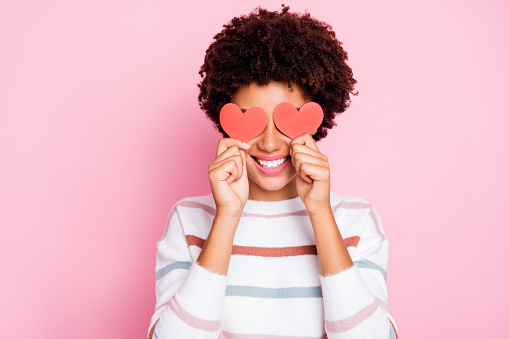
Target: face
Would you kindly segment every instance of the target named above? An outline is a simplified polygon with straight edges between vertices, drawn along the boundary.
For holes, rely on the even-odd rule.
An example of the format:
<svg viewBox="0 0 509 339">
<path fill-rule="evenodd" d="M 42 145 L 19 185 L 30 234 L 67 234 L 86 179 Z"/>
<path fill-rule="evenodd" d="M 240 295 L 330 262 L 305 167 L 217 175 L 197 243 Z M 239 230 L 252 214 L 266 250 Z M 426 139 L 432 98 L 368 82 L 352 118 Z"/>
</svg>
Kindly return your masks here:
<svg viewBox="0 0 509 339">
<path fill-rule="evenodd" d="M 304 97 L 300 86 L 292 82 L 290 90 L 287 82 L 272 82 L 267 85 L 260 85 L 254 82 L 247 86 L 241 87 L 232 98 L 231 102 L 239 106 L 243 111 L 255 106 L 262 108 L 267 115 L 267 125 L 262 133 L 247 143 L 251 146 L 247 153 L 246 164 L 249 183 L 249 199 L 266 201 L 290 199 L 298 196 L 295 185 L 296 172 L 290 160 L 290 147 L 291 139 L 282 133 L 276 128 L 272 116 L 274 108 L 281 102 L 289 102 L 298 108 L 311 101 Z"/>
</svg>

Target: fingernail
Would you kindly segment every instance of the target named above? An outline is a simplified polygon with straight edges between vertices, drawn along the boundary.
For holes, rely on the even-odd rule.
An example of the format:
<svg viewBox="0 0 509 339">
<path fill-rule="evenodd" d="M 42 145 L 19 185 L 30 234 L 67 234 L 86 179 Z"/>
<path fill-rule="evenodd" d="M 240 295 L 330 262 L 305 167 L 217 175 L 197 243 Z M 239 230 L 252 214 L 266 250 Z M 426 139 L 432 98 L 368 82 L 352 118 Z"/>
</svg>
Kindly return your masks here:
<svg viewBox="0 0 509 339">
<path fill-rule="evenodd" d="M 243 146 L 248 149 L 251 147 L 250 145 L 244 142 L 243 141 Z"/>
</svg>

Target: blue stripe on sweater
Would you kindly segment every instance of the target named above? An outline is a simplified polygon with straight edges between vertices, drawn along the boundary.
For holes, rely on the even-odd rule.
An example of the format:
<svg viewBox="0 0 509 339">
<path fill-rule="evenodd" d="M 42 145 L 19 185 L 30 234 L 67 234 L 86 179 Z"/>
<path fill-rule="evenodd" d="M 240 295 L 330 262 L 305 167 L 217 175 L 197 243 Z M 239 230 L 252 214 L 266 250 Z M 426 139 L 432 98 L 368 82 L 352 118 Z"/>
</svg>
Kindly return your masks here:
<svg viewBox="0 0 509 339">
<path fill-rule="evenodd" d="M 395 333 L 393 328 L 391 324 L 390 329 L 389 339 L 396 339 Z"/>
<path fill-rule="evenodd" d="M 160 269 L 156 271 L 156 281 L 158 280 L 171 271 L 175 269 L 189 269 L 191 265 L 191 261 L 181 261 L 179 262 L 174 262 L 171 264 L 167 265 Z"/>
<path fill-rule="evenodd" d="M 358 261 L 354 261 L 354 264 L 356 264 L 358 268 L 365 268 L 377 270 L 381 272 L 386 282 L 387 280 L 387 274 L 385 269 L 371 261 L 367 260 L 360 260 Z"/>
<path fill-rule="evenodd" d="M 179 262 L 174 262 L 171 264 L 167 265 L 160 269 L 156 271 L 156 281 L 158 280 L 171 271 L 175 269 L 189 269 L 192 263 L 191 261 L 181 261 Z M 386 282 L 387 280 L 387 275 L 386 271 L 380 266 L 368 260 L 353 261 L 359 268 L 365 268 L 377 270 L 381 272 Z M 321 297 L 321 291 L 320 294 Z"/>
<path fill-rule="evenodd" d="M 228 285 L 226 289 L 226 296 L 240 296 L 260 298 L 322 298 L 322 293 L 321 286 L 301 287 L 275 288 L 268 288 L 251 286 L 233 285 Z"/>
</svg>

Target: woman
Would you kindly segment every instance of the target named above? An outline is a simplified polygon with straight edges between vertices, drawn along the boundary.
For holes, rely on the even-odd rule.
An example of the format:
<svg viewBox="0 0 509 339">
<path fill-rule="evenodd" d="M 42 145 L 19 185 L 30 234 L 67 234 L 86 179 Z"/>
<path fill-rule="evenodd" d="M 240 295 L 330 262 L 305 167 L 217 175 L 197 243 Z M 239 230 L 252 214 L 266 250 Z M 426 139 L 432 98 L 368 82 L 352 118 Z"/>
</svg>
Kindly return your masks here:
<svg viewBox="0 0 509 339">
<path fill-rule="evenodd" d="M 284 5 L 280 13 L 259 8 L 246 16 L 233 18 L 215 38 L 207 51 L 202 69 L 199 99 L 201 107 L 225 137 L 219 141 L 215 159 L 208 167 L 212 194 L 187 198 L 176 203 L 169 214 L 167 228 L 157 245 L 156 270 L 156 307 L 149 330 L 150 338 L 397 338 L 396 326 L 387 305 L 386 271 L 389 245 L 376 210 L 363 198 L 341 195 L 330 191 L 330 173 L 327 157 L 320 152 L 316 144 L 335 125 L 334 118 L 348 107 L 356 82 L 346 61 L 347 55 L 330 26 L 311 17 L 290 12 Z M 243 112 L 258 106 L 266 114 L 267 122 L 258 135 L 249 140 L 230 138 L 221 124 L 220 111 L 228 103 L 237 105 Z M 290 103 L 298 110 L 310 101 L 319 104 L 323 111 L 323 121 L 315 130 L 292 137 L 276 120 L 274 112 L 281 103 Z"/>
</svg>

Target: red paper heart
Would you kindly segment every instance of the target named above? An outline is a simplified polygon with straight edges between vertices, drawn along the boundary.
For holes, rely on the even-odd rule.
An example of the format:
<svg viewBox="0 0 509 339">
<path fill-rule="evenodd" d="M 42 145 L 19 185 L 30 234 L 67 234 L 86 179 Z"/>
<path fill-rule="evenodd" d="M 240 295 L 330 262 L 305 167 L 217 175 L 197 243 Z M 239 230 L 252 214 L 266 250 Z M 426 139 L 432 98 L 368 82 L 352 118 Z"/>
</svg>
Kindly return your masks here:
<svg viewBox="0 0 509 339">
<path fill-rule="evenodd" d="M 282 102 L 275 107 L 273 113 L 273 119 L 276 126 L 280 131 L 292 139 L 302 134 L 307 133 L 313 134 L 322 123 L 324 114 L 320 105 L 314 102 L 309 102 L 305 104 L 298 111 L 292 103 L 286 102 Z"/>
<path fill-rule="evenodd" d="M 243 113 L 241 109 L 234 103 L 227 103 L 222 108 L 220 112 L 220 123 L 223 129 L 231 138 L 235 138 L 247 142 L 251 140 L 263 132 L 267 124 L 267 117 L 265 111 L 258 107 L 252 107 Z"/>
</svg>

